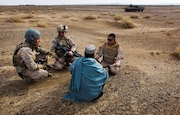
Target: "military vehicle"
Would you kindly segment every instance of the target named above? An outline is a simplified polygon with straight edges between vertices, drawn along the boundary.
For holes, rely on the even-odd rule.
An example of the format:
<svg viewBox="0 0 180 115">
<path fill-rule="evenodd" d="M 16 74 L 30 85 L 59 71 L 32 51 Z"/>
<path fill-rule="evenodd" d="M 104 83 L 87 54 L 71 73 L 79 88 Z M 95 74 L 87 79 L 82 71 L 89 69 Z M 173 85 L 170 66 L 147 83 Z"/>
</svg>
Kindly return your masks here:
<svg viewBox="0 0 180 115">
<path fill-rule="evenodd" d="M 144 12 L 142 11 L 146 8 L 143 6 L 139 6 L 130 4 L 129 6 L 124 8 L 125 12 Z"/>
</svg>

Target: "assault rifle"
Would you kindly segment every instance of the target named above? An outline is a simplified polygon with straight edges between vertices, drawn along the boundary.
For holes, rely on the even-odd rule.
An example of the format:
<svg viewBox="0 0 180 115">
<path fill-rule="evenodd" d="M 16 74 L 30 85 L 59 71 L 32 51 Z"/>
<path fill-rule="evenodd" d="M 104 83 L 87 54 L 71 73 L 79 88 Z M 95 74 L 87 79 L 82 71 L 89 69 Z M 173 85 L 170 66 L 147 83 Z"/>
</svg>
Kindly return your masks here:
<svg viewBox="0 0 180 115">
<path fill-rule="evenodd" d="M 46 66 L 47 62 L 47 59 L 37 58 L 36 58 L 35 62 L 39 64 L 45 64 Z"/>
<path fill-rule="evenodd" d="M 63 51 L 64 55 L 64 56 L 68 56 L 68 52 L 71 51 L 70 48 L 69 48 L 65 46 L 63 46 L 58 43 L 57 44 L 55 47 L 56 50 L 60 50 Z M 73 54 L 73 56 L 77 57 L 81 57 L 83 56 L 76 51 L 74 51 Z"/>
<path fill-rule="evenodd" d="M 39 64 L 42 64 L 46 66 L 44 69 L 47 70 L 51 69 L 55 70 L 53 66 L 48 64 L 48 60 L 46 59 L 40 58 L 36 58 L 35 62 Z"/>
</svg>

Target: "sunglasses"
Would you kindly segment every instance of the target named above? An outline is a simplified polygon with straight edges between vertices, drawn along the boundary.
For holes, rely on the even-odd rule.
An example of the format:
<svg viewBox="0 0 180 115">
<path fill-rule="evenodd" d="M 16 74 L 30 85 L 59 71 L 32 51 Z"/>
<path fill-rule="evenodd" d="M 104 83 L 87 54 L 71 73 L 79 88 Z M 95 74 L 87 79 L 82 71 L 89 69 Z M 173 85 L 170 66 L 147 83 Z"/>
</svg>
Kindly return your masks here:
<svg viewBox="0 0 180 115">
<path fill-rule="evenodd" d="M 108 41 L 112 41 L 112 39 L 107 39 Z"/>
</svg>

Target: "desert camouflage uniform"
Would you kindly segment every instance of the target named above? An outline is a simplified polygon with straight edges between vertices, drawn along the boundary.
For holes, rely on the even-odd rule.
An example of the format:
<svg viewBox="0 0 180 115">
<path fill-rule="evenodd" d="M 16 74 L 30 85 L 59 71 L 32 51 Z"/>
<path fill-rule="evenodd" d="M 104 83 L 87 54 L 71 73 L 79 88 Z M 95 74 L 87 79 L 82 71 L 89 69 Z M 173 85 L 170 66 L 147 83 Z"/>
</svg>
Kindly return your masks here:
<svg viewBox="0 0 180 115">
<path fill-rule="evenodd" d="M 71 56 L 71 57 L 64 56 L 64 55 L 63 51 L 58 50 L 57 52 L 56 47 L 57 43 L 59 43 L 59 45 L 64 46 L 70 49 L 72 50 L 70 51 L 74 51 L 72 52 L 76 51 L 76 47 L 74 43 L 71 38 L 57 36 L 58 37 L 54 37 L 56 38 L 52 39 L 50 46 L 50 51 L 56 54 L 57 58 L 56 56 L 56 60 L 53 65 L 54 69 L 58 70 L 62 70 L 65 65 L 66 64 L 71 63 L 75 60 L 75 56 Z M 60 62 L 59 63 L 58 58 L 62 58 L 64 61 L 65 62 Z"/>
<path fill-rule="evenodd" d="M 31 45 L 25 42 L 24 44 L 23 42 L 23 47 L 18 50 L 17 54 L 13 56 L 13 62 L 17 72 L 19 75 L 23 75 L 24 79 L 28 79 L 29 78 L 35 80 L 44 78 L 48 77 L 48 73 L 47 71 L 43 69 L 39 69 L 38 67 L 38 63 L 35 62 L 35 60 L 37 56 L 37 49 L 36 49 L 32 47 L 31 46 Z M 46 56 L 47 52 L 45 50 L 39 49 L 38 48 L 39 52 L 43 55 L 40 57 L 45 56 Z"/>
<path fill-rule="evenodd" d="M 122 64 L 124 60 L 124 55 L 122 50 L 118 43 L 115 44 L 111 46 L 108 45 L 108 43 L 104 43 L 103 45 L 99 47 L 99 49 L 96 54 L 95 57 L 95 59 L 100 59 L 98 58 L 102 57 L 102 61 L 100 62 L 103 66 L 104 67 L 109 67 L 109 72 L 112 74 L 116 74 L 118 70 L 118 69 Z M 113 66 L 113 65 L 115 62 L 116 66 Z"/>
</svg>

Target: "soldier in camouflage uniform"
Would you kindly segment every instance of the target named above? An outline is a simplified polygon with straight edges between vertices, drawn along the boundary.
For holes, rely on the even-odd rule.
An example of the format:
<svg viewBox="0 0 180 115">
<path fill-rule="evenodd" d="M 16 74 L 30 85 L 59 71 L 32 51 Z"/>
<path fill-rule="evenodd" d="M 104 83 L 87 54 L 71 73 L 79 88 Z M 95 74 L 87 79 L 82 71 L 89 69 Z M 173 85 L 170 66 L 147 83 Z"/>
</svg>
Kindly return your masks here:
<svg viewBox="0 0 180 115">
<path fill-rule="evenodd" d="M 116 75 L 117 72 L 119 67 L 121 66 L 124 60 L 124 55 L 122 50 L 118 43 L 116 42 L 115 35 L 116 34 L 112 33 L 108 35 L 107 42 L 105 43 L 101 46 L 99 48 L 95 56 L 95 59 L 99 61 L 100 57 L 102 57 L 102 59 L 100 63 L 106 68 L 107 66 L 107 71 L 108 69 L 110 75 Z"/>
<path fill-rule="evenodd" d="M 40 60 L 36 57 L 42 57 L 45 59 L 47 59 L 47 55 L 50 55 L 50 53 L 44 50 L 39 47 L 40 39 L 40 33 L 38 30 L 34 29 L 30 29 L 26 31 L 25 36 L 25 42 L 23 42 L 16 46 L 16 48 L 13 55 L 13 63 L 19 76 L 23 79 L 24 79 L 28 82 L 31 82 L 35 80 L 45 78 L 51 75 L 48 73 L 49 72 L 43 69 L 47 67 L 43 64 L 38 63 L 37 59 L 38 60 Z"/>
<path fill-rule="evenodd" d="M 66 31 L 67 33 L 68 26 L 64 25 L 58 25 L 57 28 L 58 36 L 52 39 L 51 42 L 50 46 L 50 50 L 53 54 L 54 55 L 56 56 L 56 59 L 53 65 L 53 68 L 56 70 L 62 70 L 65 65 L 69 65 L 69 63 L 71 63 L 76 59 L 74 55 L 73 57 L 73 51 L 74 53 L 76 51 L 76 47 L 74 42 L 72 41 L 73 40 L 65 36 Z M 65 52 L 60 49 L 57 49 L 57 44 L 61 45 L 59 46 L 64 46 L 70 49 L 70 51 L 66 52 L 66 55 L 64 54 Z"/>
</svg>

